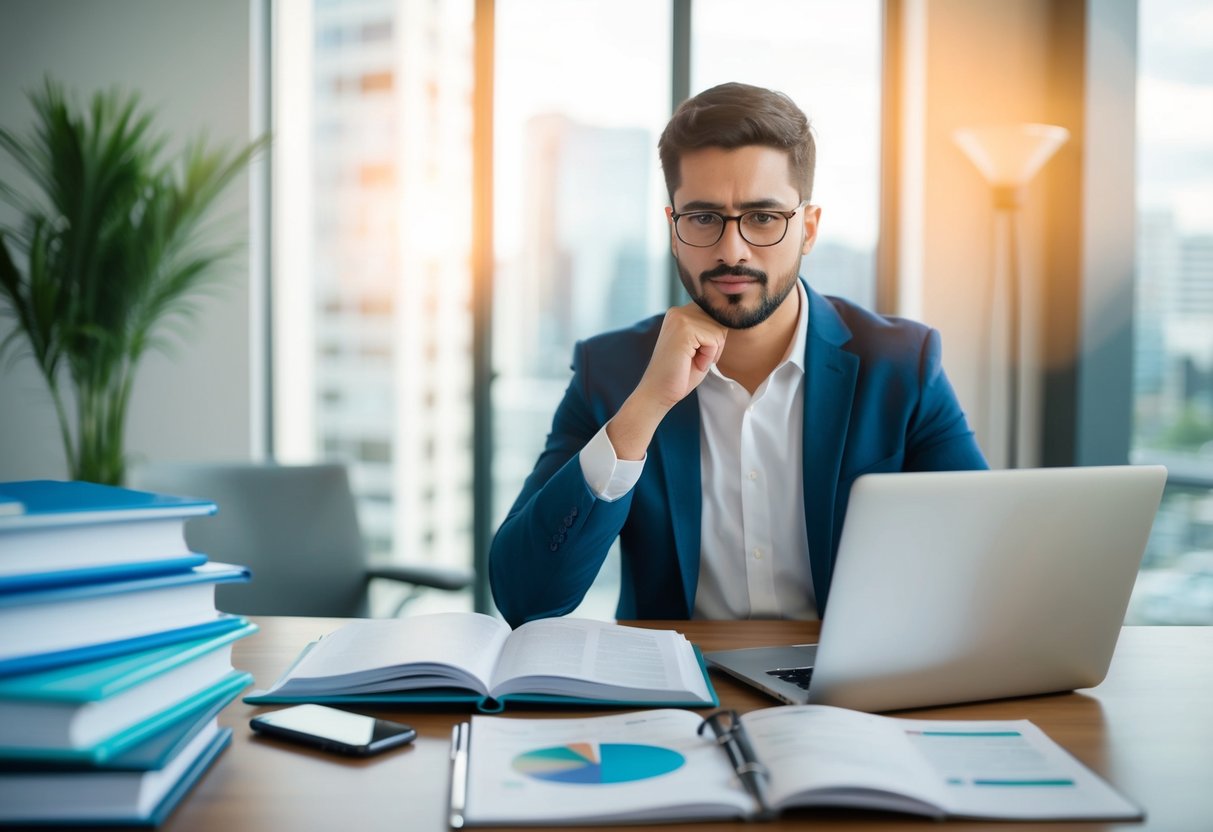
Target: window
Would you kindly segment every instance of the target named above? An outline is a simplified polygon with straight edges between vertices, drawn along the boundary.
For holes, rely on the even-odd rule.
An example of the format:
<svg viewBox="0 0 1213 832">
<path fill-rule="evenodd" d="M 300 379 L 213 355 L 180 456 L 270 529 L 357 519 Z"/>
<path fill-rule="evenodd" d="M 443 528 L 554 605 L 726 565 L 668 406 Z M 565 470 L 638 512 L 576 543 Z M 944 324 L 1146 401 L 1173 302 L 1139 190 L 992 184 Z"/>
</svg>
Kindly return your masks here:
<svg viewBox="0 0 1213 832">
<path fill-rule="evenodd" d="M 749 83 L 785 92 L 803 109 L 813 125 L 817 148 L 817 169 L 812 200 L 823 210 L 818 242 L 802 266 L 802 273 L 817 291 L 846 297 L 873 310 L 875 306 L 875 251 L 878 229 L 881 50 L 881 2 L 870 0 L 841 4 L 831 0 L 773 0 L 747 5 L 743 14 L 734 0 L 695 0 L 693 8 L 692 53 L 692 93 L 729 81 Z"/>
<path fill-rule="evenodd" d="M 554 411 L 568 383 L 574 341 L 631 323 L 665 309 L 668 248 L 662 180 L 655 146 L 670 112 L 670 5 L 650 0 L 569 3 L 564 0 L 498 0 L 496 25 L 495 234 L 497 267 L 494 294 L 494 499 L 497 518 L 503 518 L 542 449 Z M 618 591 L 617 564 L 605 567 L 586 614 L 611 617 Z"/>
<path fill-rule="evenodd" d="M 466 567 L 472 556 L 471 129 L 474 0 L 406 4 L 395 0 L 309 0 L 276 19 L 275 123 L 274 446 L 284 462 L 332 458 L 349 462 L 368 541 L 411 559 Z M 574 342 L 665 310 L 670 298 L 669 236 L 656 142 L 670 115 L 674 56 L 671 0 L 495 0 L 493 257 L 493 515 L 500 522 L 537 458 L 567 381 Z M 690 44 L 692 93 L 729 78 L 784 89 L 818 124 L 819 162 L 815 200 L 825 206 L 823 232 L 806 272 L 814 287 L 871 305 L 874 294 L 880 35 L 879 0 L 843 4 L 786 0 L 741 7 L 718 0 L 694 0 Z M 617 597 L 617 565 L 607 568 L 582 613 L 610 617 Z"/>
<path fill-rule="evenodd" d="M 434 454 L 431 449 L 462 445 L 470 433 L 469 229 L 467 222 L 471 164 L 472 0 L 403 4 L 394 0 L 312 0 L 282 11 L 276 20 L 275 237 L 275 455 L 284 462 L 337 458 L 349 462 L 364 532 L 377 555 L 392 552 L 416 561 L 466 567 L 470 553 L 471 502 L 463 487 L 472 465 L 468 455 Z M 444 527 L 431 534 L 429 508 L 437 500 L 445 506 Z"/>
<path fill-rule="evenodd" d="M 1131 606 L 1129 620 L 1138 623 L 1213 624 L 1213 417 L 1213 72 L 1213 6 L 1190 0 L 1140 0 L 1137 111 L 1138 150 L 1137 191 L 1138 206 L 1133 455 L 1134 461 L 1166 463 L 1170 476 Z"/>
</svg>

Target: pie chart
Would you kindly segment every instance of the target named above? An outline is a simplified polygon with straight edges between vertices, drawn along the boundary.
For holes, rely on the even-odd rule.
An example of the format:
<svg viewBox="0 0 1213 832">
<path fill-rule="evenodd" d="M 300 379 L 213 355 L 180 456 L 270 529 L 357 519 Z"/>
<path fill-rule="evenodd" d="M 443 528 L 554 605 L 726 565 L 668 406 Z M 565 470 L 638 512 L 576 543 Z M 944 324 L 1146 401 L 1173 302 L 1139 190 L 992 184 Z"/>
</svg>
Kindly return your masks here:
<svg viewBox="0 0 1213 832">
<path fill-rule="evenodd" d="M 590 785 L 622 783 L 646 779 L 669 773 L 681 767 L 686 760 L 681 753 L 663 747 L 638 744 L 601 743 L 574 743 L 565 745 L 536 749 L 519 754 L 512 760 L 512 767 L 515 771 L 532 778 L 551 782 Z"/>
</svg>

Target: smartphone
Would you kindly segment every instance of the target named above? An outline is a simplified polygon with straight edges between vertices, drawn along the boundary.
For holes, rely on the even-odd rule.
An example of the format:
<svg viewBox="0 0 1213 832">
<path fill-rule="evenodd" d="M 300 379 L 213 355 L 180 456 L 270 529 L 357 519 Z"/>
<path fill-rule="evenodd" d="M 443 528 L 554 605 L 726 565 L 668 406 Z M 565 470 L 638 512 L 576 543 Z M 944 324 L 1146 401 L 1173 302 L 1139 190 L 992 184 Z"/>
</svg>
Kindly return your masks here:
<svg viewBox="0 0 1213 832">
<path fill-rule="evenodd" d="M 319 705 L 298 705 L 258 716 L 249 721 L 253 730 L 264 735 L 279 738 L 346 755 L 367 756 L 411 742 L 416 738 L 416 731 L 408 725 Z"/>
</svg>

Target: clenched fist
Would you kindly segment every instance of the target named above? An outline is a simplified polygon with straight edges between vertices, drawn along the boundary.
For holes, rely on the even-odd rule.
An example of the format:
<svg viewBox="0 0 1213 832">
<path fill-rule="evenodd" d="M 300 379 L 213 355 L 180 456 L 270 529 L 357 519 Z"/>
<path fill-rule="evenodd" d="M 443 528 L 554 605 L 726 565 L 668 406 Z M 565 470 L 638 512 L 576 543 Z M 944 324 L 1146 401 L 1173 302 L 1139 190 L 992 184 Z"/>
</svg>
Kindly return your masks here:
<svg viewBox="0 0 1213 832">
<path fill-rule="evenodd" d="M 702 381 L 709 369 L 720 357 L 724 350 L 727 329 L 712 319 L 693 302 L 671 309 L 667 312 L 646 371 L 637 387 L 608 425 L 607 433 L 619 459 L 642 459 L 656 429 L 669 410 L 693 391 Z"/>
</svg>

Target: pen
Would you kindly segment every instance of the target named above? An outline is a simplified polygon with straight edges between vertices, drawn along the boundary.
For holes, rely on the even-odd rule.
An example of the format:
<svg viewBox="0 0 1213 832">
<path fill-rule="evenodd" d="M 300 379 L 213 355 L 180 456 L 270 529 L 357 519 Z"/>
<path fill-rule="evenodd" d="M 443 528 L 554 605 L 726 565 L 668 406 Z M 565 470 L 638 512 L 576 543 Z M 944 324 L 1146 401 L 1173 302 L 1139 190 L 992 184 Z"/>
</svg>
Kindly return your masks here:
<svg viewBox="0 0 1213 832">
<path fill-rule="evenodd" d="M 739 780 L 758 805 L 757 819 L 769 819 L 775 816 L 766 796 L 767 770 L 757 759 L 744 728 L 735 711 L 719 711 L 706 717 L 699 727 L 700 734 L 706 725 L 712 729 L 718 745 L 724 749 Z"/>
<path fill-rule="evenodd" d="M 450 752 L 451 768 L 450 809 L 449 823 L 451 828 L 462 829 L 465 823 L 464 813 L 466 808 L 466 791 L 468 767 L 468 734 L 470 730 L 468 723 L 462 722 L 453 726 Z"/>
<path fill-rule="evenodd" d="M 757 759 L 749 740 L 748 735 L 742 723 L 737 721 L 730 732 L 740 754 L 741 762 L 735 761 L 737 774 L 760 805 L 760 818 L 767 819 L 773 816 L 766 794 L 766 782 L 769 775 L 765 767 Z"/>
</svg>

